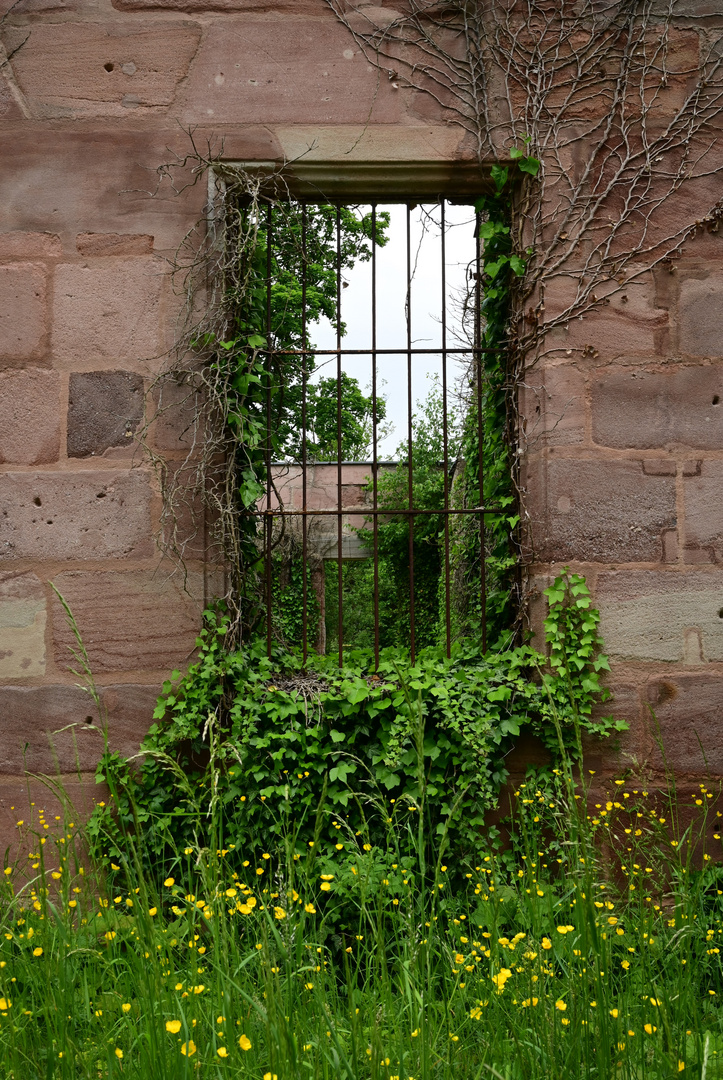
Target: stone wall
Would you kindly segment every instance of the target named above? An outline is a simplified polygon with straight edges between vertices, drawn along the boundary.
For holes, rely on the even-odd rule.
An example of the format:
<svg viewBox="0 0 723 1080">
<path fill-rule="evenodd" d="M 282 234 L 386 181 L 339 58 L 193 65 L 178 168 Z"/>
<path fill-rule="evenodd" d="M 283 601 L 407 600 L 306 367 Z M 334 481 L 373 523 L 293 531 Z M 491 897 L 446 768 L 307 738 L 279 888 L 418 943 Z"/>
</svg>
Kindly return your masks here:
<svg viewBox="0 0 723 1080">
<path fill-rule="evenodd" d="M 130 754 L 137 749 L 162 678 L 191 657 L 203 599 L 213 593 L 213 574 L 197 544 L 186 582 L 160 559 L 155 543 L 160 508 L 157 485 L 137 444 L 147 389 L 172 343 L 180 303 L 168 275 L 168 259 L 204 209 L 205 187 L 159 184 L 158 168 L 188 152 L 191 127 L 198 146 L 210 139 L 229 161 L 280 161 L 298 158 L 339 174 L 406 164 L 410 178 L 432 168 L 451 178 L 475 162 L 473 141 L 436 114 L 425 96 L 404 89 L 369 65 L 321 0 L 19 0 L 2 0 L 0 87 L 0 599 L 0 849 L 42 788 L 25 789 L 23 771 L 60 771 L 87 804 L 100 743 L 89 702 L 70 673 L 72 636 L 50 583 L 55 583 L 73 609 L 108 711 L 111 745 Z M 718 237 L 701 235 L 676 264 L 651 276 L 566 333 L 542 369 L 530 371 L 522 404 L 527 429 L 526 494 L 532 526 L 533 621 L 539 630 L 539 590 L 563 563 L 587 573 L 601 607 L 619 711 L 633 722 L 622 748 L 659 766 L 645 710 L 655 706 L 675 765 L 685 773 L 700 768 L 699 732 L 713 769 L 723 773 L 718 733 L 723 701 L 723 512 L 721 508 L 723 284 Z M 149 438 L 172 461 L 185 453 L 182 421 L 166 415 Z M 704 214 L 721 193 L 713 176 L 678 213 Z M 380 3 L 367 12 L 385 19 L 391 5 Z M 694 20 L 682 43 L 687 49 L 699 26 Z"/>
</svg>

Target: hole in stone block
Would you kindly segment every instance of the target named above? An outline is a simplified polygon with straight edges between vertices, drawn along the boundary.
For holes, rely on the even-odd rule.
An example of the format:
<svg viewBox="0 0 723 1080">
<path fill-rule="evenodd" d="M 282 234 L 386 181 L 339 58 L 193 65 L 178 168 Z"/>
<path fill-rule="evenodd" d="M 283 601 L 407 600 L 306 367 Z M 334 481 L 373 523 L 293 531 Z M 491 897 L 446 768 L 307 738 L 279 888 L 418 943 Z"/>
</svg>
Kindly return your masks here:
<svg viewBox="0 0 723 1080">
<path fill-rule="evenodd" d="M 723 620 L 723 608 L 721 608 L 718 613 L 718 617 Z"/>
<path fill-rule="evenodd" d="M 713 396 L 712 403 L 715 406 L 719 404 L 720 402 L 720 396 L 717 394 Z"/>
<path fill-rule="evenodd" d="M 36 496 L 33 501 L 35 506 L 41 506 L 42 504 L 40 497 Z"/>
<path fill-rule="evenodd" d="M 112 62 L 108 62 L 104 64 L 104 69 L 108 72 L 110 72 L 114 70 L 114 66 L 115 66 Z"/>
<path fill-rule="evenodd" d="M 97 493 L 96 498 L 101 499 L 106 497 L 106 492 L 104 491 L 100 491 L 102 492 Z"/>
<path fill-rule="evenodd" d="M 85 719 L 85 723 L 90 724 L 94 723 L 93 718 L 91 715 L 87 715 Z"/>
</svg>

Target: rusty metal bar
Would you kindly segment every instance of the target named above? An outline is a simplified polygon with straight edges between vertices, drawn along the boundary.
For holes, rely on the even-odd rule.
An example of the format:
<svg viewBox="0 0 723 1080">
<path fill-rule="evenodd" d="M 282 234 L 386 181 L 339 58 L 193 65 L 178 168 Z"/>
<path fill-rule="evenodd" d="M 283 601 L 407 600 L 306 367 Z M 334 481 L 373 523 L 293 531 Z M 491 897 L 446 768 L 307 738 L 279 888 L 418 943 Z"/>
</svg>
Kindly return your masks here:
<svg viewBox="0 0 723 1080">
<path fill-rule="evenodd" d="M 484 507 L 474 506 L 466 508 L 449 508 L 448 510 L 415 508 L 411 510 L 407 508 L 378 508 L 376 509 L 347 507 L 343 512 L 348 516 L 386 516 L 390 517 L 411 515 L 416 516 L 469 515 L 488 514 L 499 514 L 504 512 L 503 507 Z M 306 513 L 309 517 L 326 516 L 338 517 L 338 509 L 329 509 L 289 510 L 285 509 L 272 510 L 271 514 L 286 517 L 301 516 Z M 250 516 L 267 516 L 267 510 L 253 511 L 244 511 Z"/>
<path fill-rule="evenodd" d="M 371 348 L 353 349 L 336 349 L 320 349 L 293 350 L 277 349 L 269 350 L 275 355 L 295 355 L 338 356 L 367 355 L 371 352 Z M 467 355 L 479 353 L 503 353 L 504 349 L 468 346 L 459 348 L 447 348 L 447 355 Z M 396 355 L 406 358 L 410 350 L 407 345 L 396 348 L 376 348 L 377 355 Z M 412 347 L 411 351 L 413 355 L 436 354 L 441 353 L 441 348 L 424 348 Z"/>
<path fill-rule="evenodd" d="M 412 383 L 412 331 L 411 286 L 412 277 L 411 264 L 411 207 L 407 203 L 406 210 L 406 258 L 407 280 L 406 305 L 407 340 L 407 369 L 408 445 L 408 504 L 410 512 L 408 526 L 409 592 L 410 650 L 412 664 L 415 660 L 415 614 L 414 573 L 414 528 L 413 499 L 413 406 Z"/>
<path fill-rule="evenodd" d="M 302 524 L 302 640 L 303 664 L 306 665 L 308 653 L 308 606 L 307 583 L 308 547 L 307 491 L 307 358 L 305 353 L 302 359 L 302 506 L 303 511 Z M 307 336 L 307 206 L 305 203 L 302 208 L 302 345 L 305 349 L 308 345 Z"/>
<path fill-rule="evenodd" d="M 340 207 L 336 207 L 336 241 L 337 245 L 336 276 L 337 295 L 336 300 L 337 383 L 337 512 L 338 584 L 338 659 L 339 667 L 343 667 L 343 527 L 342 504 L 342 406 L 341 402 L 342 394 L 341 314 L 341 230 Z"/>
<path fill-rule="evenodd" d="M 450 569 L 449 502 L 449 466 L 447 398 L 447 309 L 446 286 L 446 228 L 445 199 L 440 202 L 441 224 L 441 318 L 442 352 L 443 445 L 444 490 L 444 564 L 445 586 L 445 637 L 447 658 L 451 656 L 451 592 Z"/>
<path fill-rule="evenodd" d="M 374 643 L 375 669 L 379 668 L 379 651 L 380 647 L 379 626 L 379 567 L 378 544 L 378 483 L 377 410 L 377 294 L 376 231 L 377 227 L 376 204 L 372 208 L 372 331 L 372 425 L 373 447 L 372 477 L 373 495 L 373 564 L 374 586 Z"/>
<path fill-rule="evenodd" d="M 271 509 L 271 499 L 272 477 L 271 471 L 272 449 L 271 385 L 272 375 L 270 365 L 270 356 L 267 352 L 266 435 L 266 451 L 267 491 L 265 529 L 265 567 L 266 601 L 266 633 L 267 655 L 271 656 L 272 644 L 272 545 L 273 513 Z M 270 345 L 272 324 L 271 317 L 272 271 L 272 207 L 269 203 L 266 214 L 266 238 L 267 248 L 266 271 L 266 336 L 267 346 Z"/>
</svg>

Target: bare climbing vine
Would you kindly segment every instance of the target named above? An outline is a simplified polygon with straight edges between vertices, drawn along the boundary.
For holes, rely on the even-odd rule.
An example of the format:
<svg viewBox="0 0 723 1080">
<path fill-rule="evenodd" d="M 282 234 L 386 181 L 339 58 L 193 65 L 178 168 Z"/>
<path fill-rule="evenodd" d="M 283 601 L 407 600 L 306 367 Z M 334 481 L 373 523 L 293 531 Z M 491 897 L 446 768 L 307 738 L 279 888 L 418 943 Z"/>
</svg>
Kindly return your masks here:
<svg viewBox="0 0 723 1080">
<path fill-rule="evenodd" d="M 384 6 L 346 0 L 325 0 L 368 59 L 396 84 L 432 98 L 441 116 L 461 129 L 469 152 L 485 167 L 528 155 L 540 161 L 538 174 L 520 173 L 511 214 L 512 251 L 525 265 L 524 273 L 513 281 L 508 331 L 509 353 L 506 383 L 513 482 L 519 486 L 518 462 L 534 434 L 516 418 L 517 392 L 534 365 L 567 355 L 597 357 L 594 320 L 579 322 L 617 298 L 634 305 L 636 283 L 643 283 L 661 263 L 672 269 L 686 242 L 703 230 L 717 232 L 723 209 L 721 201 L 696 214 L 707 195 L 699 187 L 719 166 L 715 151 L 723 107 L 722 22 L 696 17 L 676 21 L 678 0 L 404 0 Z"/>
</svg>

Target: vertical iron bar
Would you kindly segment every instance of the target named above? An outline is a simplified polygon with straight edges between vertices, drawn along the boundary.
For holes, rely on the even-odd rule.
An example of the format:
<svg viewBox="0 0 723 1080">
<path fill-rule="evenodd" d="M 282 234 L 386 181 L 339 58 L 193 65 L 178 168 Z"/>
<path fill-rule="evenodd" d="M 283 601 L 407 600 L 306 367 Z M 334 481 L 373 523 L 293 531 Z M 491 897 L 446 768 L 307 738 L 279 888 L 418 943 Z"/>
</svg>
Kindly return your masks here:
<svg viewBox="0 0 723 1080">
<path fill-rule="evenodd" d="M 375 203 L 372 207 L 372 330 L 372 410 L 373 432 L 373 452 L 372 475 L 374 516 L 373 521 L 373 562 L 374 584 L 374 637 L 375 671 L 379 666 L 379 576 L 378 553 L 378 517 L 376 513 L 378 506 L 378 462 L 377 433 L 377 326 L 376 293 L 377 278 L 376 249 L 377 208 Z"/>
<path fill-rule="evenodd" d="M 445 199 L 440 202 L 441 214 L 441 299 L 442 361 L 443 435 L 444 502 L 444 562 L 445 584 L 445 625 L 447 658 L 451 656 L 450 547 L 449 524 L 449 477 L 447 375 L 447 316 L 446 293 L 446 230 Z"/>
<path fill-rule="evenodd" d="M 343 666 L 343 574 L 342 551 L 342 405 L 341 316 L 341 223 L 340 206 L 336 208 L 336 239 L 337 243 L 336 276 L 337 291 L 336 302 L 337 385 L 337 538 L 338 560 L 338 659 L 339 667 Z"/>
<path fill-rule="evenodd" d="M 413 463 L 412 452 L 413 448 L 412 393 L 412 324 L 411 301 L 411 209 L 408 203 L 406 209 L 406 240 L 407 274 L 406 310 L 407 326 L 407 392 L 408 414 L 408 508 L 410 512 L 408 520 L 409 584 L 410 620 L 410 650 L 412 664 L 415 660 L 415 615 L 414 592 L 414 527 L 413 502 Z"/>
<path fill-rule="evenodd" d="M 304 513 L 302 517 L 302 635 L 303 663 L 306 667 L 308 648 L 307 547 L 308 532 L 306 512 L 307 508 L 307 439 L 306 435 L 307 419 L 307 367 L 308 357 L 305 351 L 302 357 L 302 509 Z M 303 203 L 302 211 L 302 349 L 306 349 L 308 344 L 307 339 L 307 204 Z"/>
<path fill-rule="evenodd" d="M 272 428 L 271 407 L 271 380 L 272 376 L 270 351 L 266 352 L 267 361 L 266 382 L 267 386 L 266 403 L 267 424 L 266 429 L 266 469 L 267 473 L 266 494 L 266 528 L 265 561 L 266 595 L 266 622 L 267 654 L 270 658 L 272 643 L 272 538 L 273 516 L 271 505 L 272 482 L 271 469 L 272 454 L 271 437 Z M 267 350 L 271 349 L 271 317 L 272 237 L 272 207 L 270 202 L 267 206 L 266 223 L 267 262 L 266 269 L 266 328 Z"/>
<path fill-rule="evenodd" d="M 478 471 L 479 507 L 484 506 L 484 477 L 483 442 L 484 430 L 482 400 L 483 357 L 481 351 L 476 351 L 477 412 L 478 430 Z M 476 213 L 475 294 L 474 339 L 474 345 L 477 350 L 481 349 L 481 267 L 480 214 Z M 484 512 L 479 513 L 480 573 L 480 595 L 482 642 L 482 650 L 486 652 L 487 640 L 486 613 L 486 574 L 485 529 Z"/>
</svg>

